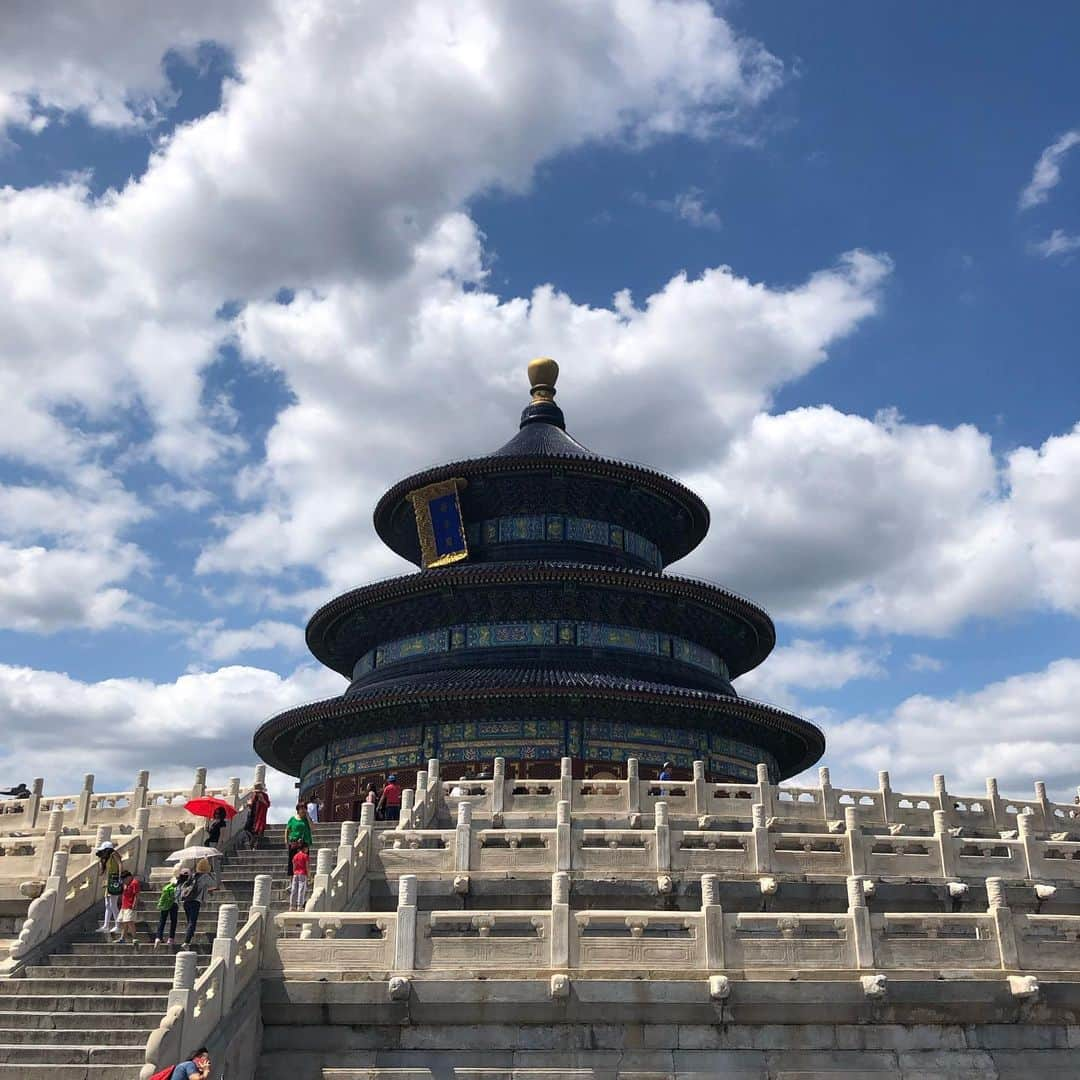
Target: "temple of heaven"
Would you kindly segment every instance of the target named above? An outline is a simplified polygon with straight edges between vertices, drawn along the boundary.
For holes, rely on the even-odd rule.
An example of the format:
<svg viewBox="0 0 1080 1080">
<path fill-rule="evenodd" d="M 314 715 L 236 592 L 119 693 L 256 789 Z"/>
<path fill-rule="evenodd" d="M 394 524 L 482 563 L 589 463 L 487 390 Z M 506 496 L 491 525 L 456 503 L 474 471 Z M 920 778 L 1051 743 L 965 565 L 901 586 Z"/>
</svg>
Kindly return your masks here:
<svg viewBox="0 0 1080 1080">
<path fill-rule="evenodd" d="M 323 798 L 325 820 L 355 818 L 368 783 L 382 784 L 391 772 L 407 785 L 430 757 L 440 758 L 443 779 L 489 775 L 495 756 L 506 758 L 507 775 L 538 780 L 556 777 L 565 756 L 579 778 L 622 778 L 628 757 L 640 761 L 643 776 L 670 760 L 676 777 L 689 776 L 693 760 L 703 760 L 709 781 L 749 780 L 763 761 L 775 782 L 805 770 L 824 753 L 824 736 L 813 724 L 776 708 L 738 697 L 731 682 L 766 659 L 776 642 L 773 624 L 763 609 L 715 585 L 665 573 L 664 567 L 691 552 L 708 532 L 709 512 L 699 496 L 660 472 L 594 454 L 566 432 L 563 413 L 554 401 L 557 364 L 542 358 L 528 364 L 532 395 L 514 438 L 487 456 L 436 466 L 399 481 L 375 507 L 374 524 L 382 541 L 421 570 L 347 592 L 317 610 L 307 626 L 307 643 L 316 659 L 351 680 L 343 695 L 279 713 L 258 728 L 253 746 L 266 763 L 298 778 L 303 796 Z"/>
</svg>

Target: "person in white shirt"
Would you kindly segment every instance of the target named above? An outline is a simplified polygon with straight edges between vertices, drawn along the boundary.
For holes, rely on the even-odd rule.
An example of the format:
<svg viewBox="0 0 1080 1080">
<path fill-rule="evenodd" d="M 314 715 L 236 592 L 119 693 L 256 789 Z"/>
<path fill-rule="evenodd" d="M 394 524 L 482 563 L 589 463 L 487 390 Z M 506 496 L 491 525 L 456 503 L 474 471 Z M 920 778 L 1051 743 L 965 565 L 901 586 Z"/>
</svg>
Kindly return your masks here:
<svg viewBox="0 0 1080 1080">
<path fill-rule="evenodd" d="M 313 823 L 318 823 L 319 819 L 319 809 L 320 805 L 318 800 L 314 800 L 307 802 L 307 811 L 309 819 Z"/>
</svg>

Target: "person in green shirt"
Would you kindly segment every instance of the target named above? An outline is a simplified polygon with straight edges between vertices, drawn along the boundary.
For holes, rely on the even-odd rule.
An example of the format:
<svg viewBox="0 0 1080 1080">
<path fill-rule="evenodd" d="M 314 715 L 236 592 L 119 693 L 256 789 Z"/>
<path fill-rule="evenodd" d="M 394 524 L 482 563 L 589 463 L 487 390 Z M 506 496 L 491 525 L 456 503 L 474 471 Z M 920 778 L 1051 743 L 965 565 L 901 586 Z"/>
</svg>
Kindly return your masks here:
<svg viewBox="0 0 1080 1080">
<path fill-rule="evenodd" d="M 288 876 L 292 878 L 292 861 L 294 853 L 299 849 L 301 843 L 305 844 L 310 848 L 312 844 L 312 836 L 310 823 L 305 803 L 297 803 L 295 815 L 289 819 L 286 828 L 287 851 L 288 861 Z"/>
</svg>

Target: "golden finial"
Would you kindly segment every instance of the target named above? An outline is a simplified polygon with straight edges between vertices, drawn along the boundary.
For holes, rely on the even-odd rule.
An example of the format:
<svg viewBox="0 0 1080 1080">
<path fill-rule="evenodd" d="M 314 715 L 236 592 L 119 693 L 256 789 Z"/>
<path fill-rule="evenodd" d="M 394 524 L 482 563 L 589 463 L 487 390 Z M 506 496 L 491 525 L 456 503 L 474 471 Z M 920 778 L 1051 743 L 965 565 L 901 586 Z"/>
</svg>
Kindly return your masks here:
<svg viewBox="0 0 1080 1080">
<path fill-rule="evenodd" d="M 553 359 L 542 357 L 531 360 L 528 365 L 528 373 L 532 395 L 531 404 L 543 404 L 552 402 L 556 392 L 555 387 L 559 372 L 559 366 Z"/>
</svg>

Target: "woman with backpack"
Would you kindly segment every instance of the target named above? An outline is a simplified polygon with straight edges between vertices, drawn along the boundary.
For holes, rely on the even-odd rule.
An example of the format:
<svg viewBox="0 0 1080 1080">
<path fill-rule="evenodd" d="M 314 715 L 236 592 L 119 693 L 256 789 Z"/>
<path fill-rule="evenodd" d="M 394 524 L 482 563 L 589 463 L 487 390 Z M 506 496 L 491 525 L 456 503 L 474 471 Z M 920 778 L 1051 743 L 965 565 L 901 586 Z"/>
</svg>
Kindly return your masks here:
<svg viewBox="0 0 1080 1080">
<path fill-rule="evenodd" d="M 99 859 L 99 868 L 103 878 L 104 912 L 104 922 L 97 932 L 106 933 L 119 933 L 119 903 L 124 888 L 120 878 L 123 871 L 122 861 L 112 841 L 105 841 L 96 848 L 94 853 Z"/>
<path fill-rule="evenodd" d="M 158 900 L 159 921 L 154 942 L 155 948 L 161 944 L 167 920 L 169 924 L 169 935 L 166 943 L 170 946 L 175 945 L 175 936 L 179 912 L 178 897 L 179 891 L 187 881 L 189 876 L 187 870 L 179 870 L 169 882 L 163 887 Z"/>
<path fill-rule="evenodd" d="M 200 911 L 210 892 L 216 888 L 208 859 L 200 859 L 196 864 L 194 873 L 179 891 L 179 897 L 188 920 L 183 948 L 190 948 L 195 933 Z"/>
</svg>

